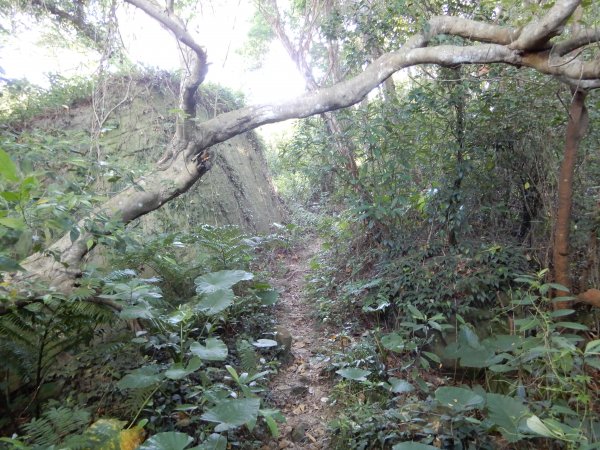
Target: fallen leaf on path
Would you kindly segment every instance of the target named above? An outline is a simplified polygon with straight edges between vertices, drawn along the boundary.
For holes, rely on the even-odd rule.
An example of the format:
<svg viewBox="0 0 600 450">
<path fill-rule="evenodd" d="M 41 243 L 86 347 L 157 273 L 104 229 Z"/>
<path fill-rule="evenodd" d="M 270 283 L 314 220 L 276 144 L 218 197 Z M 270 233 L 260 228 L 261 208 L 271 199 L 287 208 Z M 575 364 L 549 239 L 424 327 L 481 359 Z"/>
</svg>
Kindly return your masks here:
<svg viewBox="0 0 600 450">
<path fill-rule="evenodd" d="M 313 443 L 317 443 L 317 442 L 316 438 L 311 435 L 310 433 L 306 432 L 305 434 Z"/>
<path fill-rule="evenodd" d="M 298 407 L 293 410 L 293 413 L 297 415 L 303 413 L 306 409 L 306 405 L 304 404 L 300 404 Z"/>
</svg>

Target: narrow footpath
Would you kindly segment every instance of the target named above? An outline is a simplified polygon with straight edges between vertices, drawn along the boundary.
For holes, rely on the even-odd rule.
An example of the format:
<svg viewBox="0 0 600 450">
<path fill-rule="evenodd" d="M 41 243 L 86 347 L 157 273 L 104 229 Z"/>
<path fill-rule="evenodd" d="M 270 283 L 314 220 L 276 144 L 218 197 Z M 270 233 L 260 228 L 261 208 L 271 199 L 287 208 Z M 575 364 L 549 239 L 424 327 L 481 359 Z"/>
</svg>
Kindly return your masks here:
<svg viewBox="0 0 600 450">
<path fill-rule="evenodd" d="M 280 298 L 276 311 L 279 333 L 283 338 L 288 332 L 292 337 L 290 353 L 270 385 L 270 397 L 275 407 L 279 408 L 286 417 L 286 423 L 281 425 L 281 435 L 278 441 L 265 445 L 262 449 L 328 449 L 326 428 L 332 414 L 328 403 L 329 395 L 333 383 L 324 371 L 327 361 L 325 356 L 330 332 L 316 317 L 314 305 L 305 296 L 305 286 L 311 258 L 319 251 L 320 243 L 317 239 L 295 252 L 283 256 L 284 274 L 272 282 L 280 290 Z"/>
</svg>

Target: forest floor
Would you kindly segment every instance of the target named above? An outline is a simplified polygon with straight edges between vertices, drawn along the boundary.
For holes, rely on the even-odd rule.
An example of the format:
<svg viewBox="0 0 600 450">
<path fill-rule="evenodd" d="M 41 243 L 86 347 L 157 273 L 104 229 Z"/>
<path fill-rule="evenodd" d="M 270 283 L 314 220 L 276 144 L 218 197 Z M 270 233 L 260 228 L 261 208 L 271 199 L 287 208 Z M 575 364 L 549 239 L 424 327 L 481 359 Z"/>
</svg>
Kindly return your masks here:
<svg viewBox="0 0 600 450">
<path fill-rule="evenodd" d="M 267 444 L 262 449 L 329 449 L 326 428 L 328 423 L 332 418 L 332 412 L 328 401 L 333 382 L 325 371 L 328 360 L 328 348 L 332 346 L 329 337 L 333 333 L 316 318 L 314 303 L 306 297 L 305 288 L 310 260 L 320 250 L 320 241 L 313 240 L 295 251 L 282 255 L 280 275 L 271 282 L 280 292 L 280 299 L 275 313 L 279 332 L 284 333 L 289 332 L 292 337 L 291 352 L 283 361 L 279 372 L 272 381 L 269 387 L 271 402 L 286 416 L 286 423 L 281 425 L 281 435 L 278 441 Z"/>
</svg>

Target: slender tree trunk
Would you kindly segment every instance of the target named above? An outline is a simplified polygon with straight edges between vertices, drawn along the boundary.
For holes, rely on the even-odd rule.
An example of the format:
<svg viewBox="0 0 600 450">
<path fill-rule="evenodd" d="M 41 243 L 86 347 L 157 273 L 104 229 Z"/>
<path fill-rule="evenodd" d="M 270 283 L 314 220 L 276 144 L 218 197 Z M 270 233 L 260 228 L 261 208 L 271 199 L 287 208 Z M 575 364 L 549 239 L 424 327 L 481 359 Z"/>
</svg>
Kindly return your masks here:
<svg viewBox="0 0 600 450">
<path fill-rule="evenodd" d="M 457 219 L 460 209 L 462 201 L 461 189 L 464 176 L 465 120 L 465 114 L 466 100 L 463 88 L 460 84 L 462 75 L 460 67 L 448 69 L 442 69 L 441 74 L 448 77 L 450 102 L 454 112 L 454 119 L 453 130 L 456 146 L 456 151 L 455 155 L 456 161 L 456 174 L 452 186 L 452 190 L 446 215 L 447 242 L 449 246 L 454 247 L 458 245 L 457 233 L 460 223 Z"/>
<path fill-rule="evenodd" d="M 569 109 L 569 118 L 566 133 L 566 141 L 563 160 L 560 169 L 558 187 L 558 198 L 553 251 L 554 281 L 566 287 L 565 291 L 556 291 L 556 297 L 568 296 L 572 286 L 570 274 L 570 255 L 569 240 L 571 221 L 574 171 L 580 142 L 587 129 L 588 117 L 585 105 L 586 92 L 576 90 Z M 559 301 L 554 303 L 554 309 L 567 309 L 570 305 L 571 301 Z"/>
</svg>

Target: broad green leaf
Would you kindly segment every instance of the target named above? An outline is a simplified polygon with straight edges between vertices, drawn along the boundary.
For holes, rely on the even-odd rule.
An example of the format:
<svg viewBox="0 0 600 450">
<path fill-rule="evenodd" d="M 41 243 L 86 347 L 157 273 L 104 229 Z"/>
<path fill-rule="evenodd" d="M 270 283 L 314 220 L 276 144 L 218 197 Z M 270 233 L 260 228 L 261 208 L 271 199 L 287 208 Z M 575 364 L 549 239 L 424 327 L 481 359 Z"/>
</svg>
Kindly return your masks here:
<svg viewBox="0 0 600 450">
<path fill-rule="evenodd" d="M 219 313 L 226 309 L 234 303 L 234 292 L 230 289 L 221 289 L 216 291 L 203 295 L 202 299 L 195 305 L 195 309 L 207 315 L 214 315 Z"/>
<path fill-rule="evenodd" d="M 191 437 L 184 433 L 178 432 L 163 432 L 154 435 L 144 442 L 144 444 L 137 449 L 139 450 L 184 450 L 193 440 Z"/>
<path fill-rule="evenodd" d="M 0 192 L 0 197 L 1 197 L 10 202 L 17 202 L 20 200 L 20 196 L 16 192 L 8 191 L 4 191 Z"/>
<path fill-rule="evenodd" d="M 150 319 L 155 318 L 151 308 L 147 305 L 135 305 L 124 307 L 119 313 L 119 317 L 124 320 L 143 319 Z"/>
<path fill-rule="evenodd" d="M 19 271 L 25 271 L 25 269 L 20 266 L 17 261 L 14 260 L 8 257 L 1 255 L 0 256 L 0 271 L 10 272 Z"/>
<path fill-rule="evenodd" d="M 356 381 L 366 381 L 368 376 L 372 371 L 355 368 L 347 368 L 336 371 L 336 373 L 344 378 Z"/>
<path fill-rule="evenodd" d="M 4 150 L 0 149 L 0 175 L 7 180 L 13 182 L 18 182 L 19 178 L 16 166 L 15 165 L 9 156 Z"/>
<path fill-rule="evenodd" d="M 586 331 L 590 329 L 585 325 L 580 323 L 572 322 L 557 322 L 556 325 L 558 327 L 570 329 Z"/>
<path fill-rule="evenodd" d="M 207 338 L 204 346 L 197 342 L 192 343 L 190 347 L 190 351 L 195 355 L 199 357 L 203 360 L 210 361 L 221 361 L 225 360 L 228 354 L 228 348 L 224 342 L 217 338 Z"/>
<path fill-rule="evenodd" d="M 576 311 L 572 309 L 562 309 L 560 310 L 552 311 L 549 315 L 553 318 L 563 317 L 574 313 Z"/>
<path fill-rule="evenodd" d="M 400 379 L 392 377 L 393 378 L 389 378 L 388 382 L 391 386 L 391 392 L 396 393 L 406 393 L 411 392 L 415 389 L 410 383 L 405 380 Z"/>
<path fill-rule="evenodd" d="M 544 433 L 550 433 L 552 437 L 573 442 L 577 442 L 581 441 L 583 436 L 582 433 L 583 430 L 578 427 L 576 428 L 570 426 L 553 418 L 547 418 L 542 421 L 538 419 L 541 423 L 537 423 L 534 418 L 534 425 L 528 420 L 525 425 L 536 433 L 543 436 L 548 436 Z"/>
<path fill-rule="evenodd" d="M 163 377 L 156 366 L 145 366 L 131 372 L 123 377 L 116 385 L 121 389 L 138 389 L 151 386 L 161 381 Z"/>
<path fill-rule="evenodd" d="M 261 348 L 265 348 L 274 347 L 278 345 L 277 341 L 269 339 L 259 339 L 251 344 L 255 346 Z"/>
<path fill-rule="evenodd" d="M 391 334 L 384 335 L 381 339 L 381 345 L 388 350 L 396 352 L 400 352 L 404 351 L 405 347 L 405 343 L 403 337 L 396 333 L 389 333 Z"/>
<path fill-rule="evenodd" d="M 17 230 L 21 230 L 25 228 L 25 224 L 22 218 L 14 217 L 2 217 L 4 218 L 0 218 L 0 225 L 2 225 L 8 228 L 14 229 Z"/>
<path fill-rule="evenodd" d="M 392 450 L 439 450 L 438 448 L 430 445 L 414 442 L 402 442 L 404 443 L 395 444 L 392 448 Z"/>
<path fill-rule="evenodd" d="M 517 367 L 513 367 L 508 365 L 502 364 L 496 364 L 489 366 L 489 369 L 494 372 L 499 373 L 504 373 L 513 371 L 517 370 Z"/>
<path fill-rule="evenodd" d="M 175 380 L 182 379 L 194 372 L 200 368 L 202 364 L 202 360 L 198 357 L 193 357 L 185 368 L 182 363 L 176 363 L 172 365 L 172 367 L 165 371 L 165 376 L 170 379 Z"/>
<path fill-rule="evenodd" d="M 600 339 L 596 339 L 598 340 L 593 340 L 587 343 L 585 348 L 585 352 L 584 352 L 586 355 L 591 354 L 596 354 L 596 353 L 600 352 Z"/>
<path fill-rule="evenodd" d="M 545 437 L 556 437 L 546 425 L 542 422 L 540 418 L 535 415 L 533 415 L 525 420 L 521 429 L 529 431 L 537 435 Z"/>
<path fill-rule="evenodd" d="M 74 226 L 70 231 L 69 235 L 72 243 L 76 241 L 79 237 L 80 235 L 80 231 L 78 227 L 76 226 Z"/>
<path fill-rule="evenodd" d="M 457 387 L 441 387 L 436 390 L 435 395 L 436 400 L 443 406 L 458 412 L 468 410 L 474 408 L 479 408 L 483 406 L 484 402 L 484 398 L 480 395 L 472 391 L 473 390 Z"/>
<path fill-rule="evenodd" d="M 82 440 L 85 444 L 79 448 L 102 449 L 120 448 L 120 436 L 126 422 L 113 419 L 99 419 L 87 428 L 82 435 Z M 83 442 L 79 442 L 80 446 Z"/>
<path fill-rule="evenodd" d="M 505 352 L 514 351 L 521 344 L 523 339 L 517 335 L 496 335 L 481 342 L 484 347 L 493 349 L 498 352 Z"/>
<path fill-rule="evenodd" d="M 465 347 L 459 350 L 460 356 L 460 365 L 464 367 L 483 368 L 488 366 L 493 363 L 492 359 L 495 354 L 493 350 L 485 348 L 474 349 L 474 348 Z"/>
<path fill-rule="evenodd" d="M 474 348 L 480 348 L 479 338 L 475 332 L 468 326 L 464 325 L 466 326 L 461 326 L 459 333 L 459 343 L 467 345 Z"/>
<path fill-rule="evenodd" d="M 229 289 L 240 281 L 249 280 L 253 279 L 253 274 L 245 271 L 237 270 L 221 270 L 223 271 L 214 272 L 195 278 L 196 292 L 202 294 L 211 293 L 216 291 Z"/>
<path fill-rule="evenodd" d="M 280 434 L 278 424 L 277 426 L 277 421 L 282 422 L 286 421 L 285 417 L 279 410 L 275 409 L 259 409 L 259 414 L 264 418 L 271 433 L 274 438 L 278 438 Z"/>
<path fill-rule="evenodd" d="M 260 399 L 256 398 L 246 398 L 244 399 L 230 399 L 222 401 L 202 415 L 201 419 L 210 422 L 215 422 L 219 424 L 214 430 L 218 432 L 225 431 L 236 428 L 249 422 L 256 420 L 260 404 Z"/>
<path fill-rule="evenodd" d="M 199 445 L 188 450 L 226 450 L 227 446 L 227 439 L 225 436 L 215 433 L 213 433 L 207 438 Z"/>
<path fill-rule="evenodd" d="M 261 291 L 257 293 L 257 296 L 261 299 L 261 303 L 266 306 L 270 306 L 276 303 L 278 299 L 279 295 L 279 292 L 275 290 L 269 290 L 267 291 Z"/>
<path fill-rule="evenodd" d="M 408 303 L 407 307 L 411 313 L 412 316 L 417 319 L 422 320 L 426 320 L 426 316 L 415 307 L 413 305 L 409 304 Z"/>
<path fill-rule="evenodd" d="M 585 364 L 590 366 L 598 370 L 600 370 L 600 358 L 598 357 L 586 357 L 584 361 L 585 361 Z"/>
<path fill-rule="evenodd" d="M 515 442 L 521 439 L 522 435 L 519 430 L 519 426 L 522 419 L 531 414 L 525 405 L 519 400 L 515 398 L 503 395 L 490 393 L 486 395 L 487 402 L 488 418 L 499 430 L 504 437 L 510 442 Z"/>
<path fill-rule="evenodd" d="M 431 360 L 436 363 L 441 364 L 441 359 L 435 354 L 431 352 L 423 351 L 422 353 L 426 356 Z"/>
</svg>

